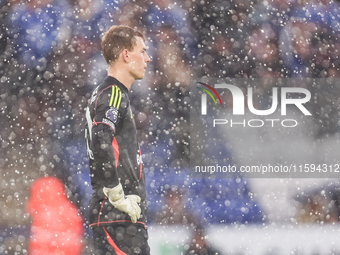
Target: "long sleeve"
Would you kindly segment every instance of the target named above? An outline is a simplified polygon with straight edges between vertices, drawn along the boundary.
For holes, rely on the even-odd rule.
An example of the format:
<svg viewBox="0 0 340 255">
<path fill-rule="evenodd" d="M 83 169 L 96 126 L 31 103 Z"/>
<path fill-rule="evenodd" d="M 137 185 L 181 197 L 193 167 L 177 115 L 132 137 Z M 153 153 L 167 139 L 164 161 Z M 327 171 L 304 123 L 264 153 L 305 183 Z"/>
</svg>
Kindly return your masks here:
<svg viewBox="0 0 340 255">
<path fill-rule="evenodd" d="M 137 131 L 127 88 L 115 78 L 108 76 L 105 80 L 94 89 L 91 95 L 86 113 L 86 129 L 85 134 L 88 152 L 91 180 L 91 184 L 94 191 L 90 201 L 89 211 L 90 213 L 90 226 L 104 226 L 112 224 L 118 224 L 131 221 L 130 216 L 116 208 L 109 202 L 103 191 L 103 187 L 112 188 L 116 186 L 120 183 L 123 189 L 125 195 L 138 195 L 141 199 L 139 205 L 141 209 L 141 216 L 137 223 L 146 227 L 147 217 L 147 206 L 145 184 L 145 176 L 142 157 L 137 137 Z"/>
<path fill-rule="evenodd" d="M 92 165 L 92 174 L 98 186 L 111 188 L 119 184 L 119 176 L 117 170 L 120 153 L 115 134 L 120 130 L 125 112 L 125 108 L 121 105 L 126 105 L 125 101 L 125 97 L 118 86 L 111 85 L 100 91 L 95 92 L 95 96 L 93 99 L 93 104 L 89 105 L 94 109 L 88 109 L 88 121 L 87 125 L 92 127 L 88 129 L 90 134 L 90 138 L 88 142 L 88 146 L 91 152 L 92 159 L 96 163 Z"/>
<path fill-rule="evenodd" d="M 95 169 L 98 181 L 101 185 L 107 187 L 113 187 L 119 185 L 119 177 L 117 171 L 117 166 L 119 158 L 117 155 L 120 151 L 115 151 L 112 145 L 115 139 L 114 133 L 110 127 L 106 124 L 98 123 L 93 126 L 92 130 L 93 144 L 92 146 L 93 150 L 93 155 L 96 162 L 98 162 Z"/>
</svg>

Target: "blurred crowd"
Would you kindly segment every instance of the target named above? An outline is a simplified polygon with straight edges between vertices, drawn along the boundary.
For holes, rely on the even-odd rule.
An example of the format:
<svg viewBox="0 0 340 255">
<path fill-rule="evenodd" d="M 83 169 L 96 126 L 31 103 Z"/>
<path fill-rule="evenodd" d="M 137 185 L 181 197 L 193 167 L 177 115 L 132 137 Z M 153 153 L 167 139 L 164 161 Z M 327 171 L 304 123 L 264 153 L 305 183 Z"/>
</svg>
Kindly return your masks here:
<svg viewBox="0 0 340 255">
<path fill-rule="evenodd" d="M 87 0 L 0 0 L 0 98 L 1 111 L 0 150 L 1 197 L 0 204 L 0 226 L 30 223 L 24 209 L 29 197 L 28 189 L 37 177 L 55 175 L 67 186 L 68 196 L 86 217 L 90 183 L 84 139 L 84 111 L 92 89 L 106 77 L 106 64 L 101 55 L 100 46 L 101 36 L 106 29 L 115 24 L 129 25 L 143 32 L 151 59 L 145 79 L 135 83 L 131 90 L 131 98 L 140 138 L 147 179 L 151 182 L 184 172 L 189 166 L 190 114 L 190 80 L 196 77 L 229 78 L 340 78 L 340 15 L 339 0 L 264 0 L 246 1 L 204 0 L 200 1 L 178 0 L 131 1 Z M 332 86 L 320 88 L 316 86 L 307 88 L 319 96 L 310 105 L 315 121 L 315 139 L 339 132 L 338 119 L 339 88 Z M 247 212 L 254 210 L 256 202 L 251 203 L 246 181 L 239 180 L 232 184 L 222 184 L 218 180 L 203 184 L 193 195 L 201 201 L 213 201 L 211 208 L 221 208 L 220 216 L 231 206 L 224 201 L 243 201 Z M 160 223 L 167 224 L 172 221 L 182 224 L 185 215 L 184 223 L 194 222 L 192 214 L 183 212 L 183 207 L 179 207 L 172 197 L 181 197 L 181 191 L 173 182 L 167 190 L 163 185 L 152 186 L 150 195 L 159 194 L 164 208 L 157 213 L 150 211 Z M 223 222 L 262 222 L 261 212 L 257 208 L 249 218 L 243 210 Z M 220 185 L 234 185 L 237 193 L 222 191 L 225 199 L 211 199 L 222 190 Z M 211 188 L 211 193 L 203 193 L 205 187 Z M 200 215 L 212 213 L 208 210 Z M 198 235 L 202 233 L 203 229 L 199 228 Z M 154 190 L 155 186 L 163 190 Z M 330 107 L 330 102 L 337 104 Z"/>
</svg>

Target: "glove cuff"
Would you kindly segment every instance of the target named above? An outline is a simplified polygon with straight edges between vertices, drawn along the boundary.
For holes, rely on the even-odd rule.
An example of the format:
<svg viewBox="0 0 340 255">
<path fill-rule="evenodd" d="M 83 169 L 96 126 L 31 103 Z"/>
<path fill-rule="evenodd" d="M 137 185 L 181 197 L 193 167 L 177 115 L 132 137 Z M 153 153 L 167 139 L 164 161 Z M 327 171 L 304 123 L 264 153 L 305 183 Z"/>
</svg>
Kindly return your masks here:
<svg viewBox="0 0 340 255">
<path fill-rule="evenodd" d="M 103 187 L 103 191 L 105 195 L 109 198 L 109 200 L 113 202 L 117 201 L 121 199 L 125 196 L 123 188 L 120 182 L 118 185 L 112 188 L 109 188 Z"/>
</svg>

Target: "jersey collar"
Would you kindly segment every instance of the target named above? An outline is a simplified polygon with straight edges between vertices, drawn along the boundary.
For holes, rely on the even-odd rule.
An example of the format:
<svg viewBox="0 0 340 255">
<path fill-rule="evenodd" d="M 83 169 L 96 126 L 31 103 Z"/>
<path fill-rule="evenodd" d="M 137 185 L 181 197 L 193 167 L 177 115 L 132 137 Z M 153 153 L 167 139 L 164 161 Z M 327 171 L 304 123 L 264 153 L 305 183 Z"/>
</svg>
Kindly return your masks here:
<svg viewBox="0 0 340 255">
<path fill-rule="evenodd" d="M 125 85 L 115 78 L 111 76 L 107 76 L 105 79 L 105 83 L 107 82 L 109 84 L 116 85 L 120 88 L 125 92 L 128 93 L 128 89 Z"/>
</svg>

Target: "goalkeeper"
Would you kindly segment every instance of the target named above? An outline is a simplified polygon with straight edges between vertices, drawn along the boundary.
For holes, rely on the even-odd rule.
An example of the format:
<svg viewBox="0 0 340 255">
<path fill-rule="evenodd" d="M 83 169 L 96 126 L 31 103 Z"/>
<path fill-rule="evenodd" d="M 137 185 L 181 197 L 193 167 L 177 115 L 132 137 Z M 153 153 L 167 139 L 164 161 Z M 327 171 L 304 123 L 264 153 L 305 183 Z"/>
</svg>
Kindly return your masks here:
<svg viewBox="0 0 340 255">
<path fill-rule="evenodd" d="M 147 206 L 144 174 L 141 153 L 137 139 L 137 132 L 128 95 L 128 90 L 136 79 L 143 79 L 147 65 L 150 59 L 146 52 L 144 37 L 141 33 L 126 26 L 112 26 L 104 35 L 102 41 L 102 53 L 108 65 L 108 75 L 103 82 L 93 90 L 86 112 L 86 131 L 85 135 L 89 159 L 91 182 L 94 192 L 91 198 L 89 208 L 90 222 L 93 232 L 95 255 L 150 254 L 148 243 L 147 222 Z"/>
</svg>

